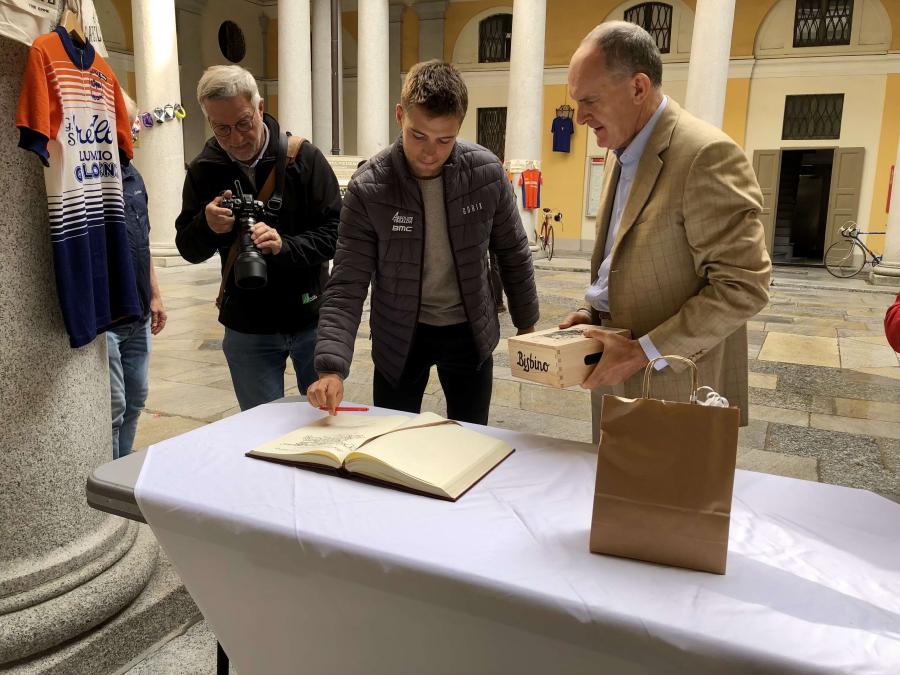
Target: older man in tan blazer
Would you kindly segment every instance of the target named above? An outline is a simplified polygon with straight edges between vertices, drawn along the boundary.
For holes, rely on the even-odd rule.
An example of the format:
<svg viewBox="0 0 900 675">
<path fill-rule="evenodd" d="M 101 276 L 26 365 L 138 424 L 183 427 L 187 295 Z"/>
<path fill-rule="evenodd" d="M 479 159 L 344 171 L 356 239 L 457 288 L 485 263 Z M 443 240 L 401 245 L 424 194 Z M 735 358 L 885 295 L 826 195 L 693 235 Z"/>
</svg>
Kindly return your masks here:
<svg viewBox="0 0 900 675">
<path fill-rule="evenodd" d="M 760 219 L 761 195 L 753 170 L 742 149 L 720 130 L 690 115 L 661 92 L 662 63 L 654 39 L 643 29 L 627 22 L 609 22 L 596 27 L 585 39 L 570 62 L 569 89 L 578 106 L 578 122 L 593 128 L 599 146 L 611 148 L 598 212 L 597 237 L 591 263 L 591 283 L 586 293 L 587 306 L 569 315 L 559 326 L 592 323 L 631 329 L 632 339 L 586 331 L 605 346 L 602 359 L 582 386 L 592 389 L 594 436 L 598 436 L 602 394 L 612 392 L 631 397 L 641 396 L 641 374 L 653 356 L 678 355 L 692 359 L 698 366 L 701 385 L 709 385 L 741 409 L 742 425 L 747 423 L 748 381 L 746 321 L 766 306 L 771 267 Z M 689 400 L 690 380 L 679 363 L 660 361 L 652 381 L 652 396 L 669 400 Z"/>
</svg>

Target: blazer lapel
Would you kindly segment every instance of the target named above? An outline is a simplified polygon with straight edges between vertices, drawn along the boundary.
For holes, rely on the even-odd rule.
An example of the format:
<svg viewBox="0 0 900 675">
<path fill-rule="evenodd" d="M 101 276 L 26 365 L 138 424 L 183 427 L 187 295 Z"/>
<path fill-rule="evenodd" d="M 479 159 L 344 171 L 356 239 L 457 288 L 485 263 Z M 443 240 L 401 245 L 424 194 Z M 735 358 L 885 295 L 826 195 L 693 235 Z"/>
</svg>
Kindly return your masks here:
<svg viewBox="0 0 900 675">
<path fill-rule="evenodd" d="M 591 266 L 591 282 L 595 281 L 599 267 L 602 262 L 605 245 L 609 229 L 612 212 L 621 166 L 612 152 L 607 152 L 607 162 L 603 188 L 598 206 L 595 244 L 592 255 Z M 612 168 L 608 165 L 612 163 Z"/>
<path fill-rule="evenodd" d="M 649 139 L 639 162 L 637 171 L 623 213 L 613 248 L 615 250 L 633 225 L 649 199 L 663 166 L 663 161 L 660 156 L 669 146 L 672 134 L 680 112 L 680 107 L 670 98 Z"/>
</svg>

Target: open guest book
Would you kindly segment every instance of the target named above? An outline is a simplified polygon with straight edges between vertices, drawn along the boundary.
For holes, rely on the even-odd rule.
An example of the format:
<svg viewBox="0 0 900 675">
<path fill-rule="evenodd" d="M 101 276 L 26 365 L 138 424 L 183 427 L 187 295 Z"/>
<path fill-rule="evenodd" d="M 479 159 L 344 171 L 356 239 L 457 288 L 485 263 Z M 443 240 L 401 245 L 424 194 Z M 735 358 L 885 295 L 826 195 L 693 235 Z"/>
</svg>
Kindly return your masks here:
<svg viewBox="0 0 900 675">
<path fill-rule="evenodd" d="M 497 465 L 513 452 L 513 448 L 503 441 L 469 429 L 433 413 L 423 413 L 411 418 L 404 416 L 370 416 L 341 414 L 326 417 L 256 448 L 245 454 L 250 457 L 336 473 L 343 476 L 377 482 L 404 490 L 455 501 Z"/>
</svg>

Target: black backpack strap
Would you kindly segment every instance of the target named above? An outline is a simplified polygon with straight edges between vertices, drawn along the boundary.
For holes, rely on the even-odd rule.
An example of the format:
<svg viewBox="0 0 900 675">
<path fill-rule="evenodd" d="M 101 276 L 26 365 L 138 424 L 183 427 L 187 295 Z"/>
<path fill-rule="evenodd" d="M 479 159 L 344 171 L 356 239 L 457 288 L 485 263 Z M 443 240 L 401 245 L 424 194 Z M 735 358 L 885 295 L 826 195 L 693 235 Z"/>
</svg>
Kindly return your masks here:
<svg viewBox="0 0 900 675">
<path fill-rule="evenodd" d="M 279 138 L 276 160 L 273 170 L 275 174 L 275 185 L 272 194 L 267 201 L 266 206 L 267 210 L 273 213 L 277 214 L 281 207 L 284 187 L 284 178 L 288 149 L 288 139 L 286 133 L 280 133 Z"/>
</svg>

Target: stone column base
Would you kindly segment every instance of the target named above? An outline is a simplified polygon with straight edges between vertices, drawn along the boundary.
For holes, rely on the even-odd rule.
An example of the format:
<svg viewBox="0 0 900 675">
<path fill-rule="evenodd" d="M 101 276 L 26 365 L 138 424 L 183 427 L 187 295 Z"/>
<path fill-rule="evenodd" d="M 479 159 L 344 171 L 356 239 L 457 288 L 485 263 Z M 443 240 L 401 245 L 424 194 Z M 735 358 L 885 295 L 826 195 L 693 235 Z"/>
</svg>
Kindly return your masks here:
<svg viewBox="0 0 900 675">
<path fill-rule="evenodd" d="M 138 596 L 147 583 L 157 563 L 158 545 L 150 533 L 138 538 L 138 524 L 129 522 L 123 541 L 129 544 L 126 551 L 118 551 L 114 562 L 100 558 L 104 565 L 91 571 L 94 578 L 78 579 L 79 584 L 59 595 L 45 599 L 37 598 L 38 602 L 0 616 L 0 663 L 28 657 L 77 637 L 116 614 Z M 88 570 L 92 565 L 88 564 L 84 569 Z"/>
<path fill-rule="evenodd" d="M 880 286 L 889 286 L 900 287 L 900 264 L 889 262 L 883 262 L 871 270 L 869 277 L 869 283 Z"/>
<path fill-rule="evenodd" d="M 91 675 L 113 672 L 140 659 L 173 634 L 200 620 L 201 615 L 165 555 L 160 553 L 158 545 L 149 527 L 132 523 L 138 529 L 134 544 L 118 564 L 88 583 L 54 600 L 3 618 L 12 620 L 0 628 L 1 648 L 9 640 L 36 646 L 58 640 L 62 631 L 81 636 L 76 639 L 0 666 L 0 671 L 9 668 L 18 675 L 47 675 L 59 673 L 70 675 Z M 108 608 L 115 605 L 112 618 Z"/>
</svg>

